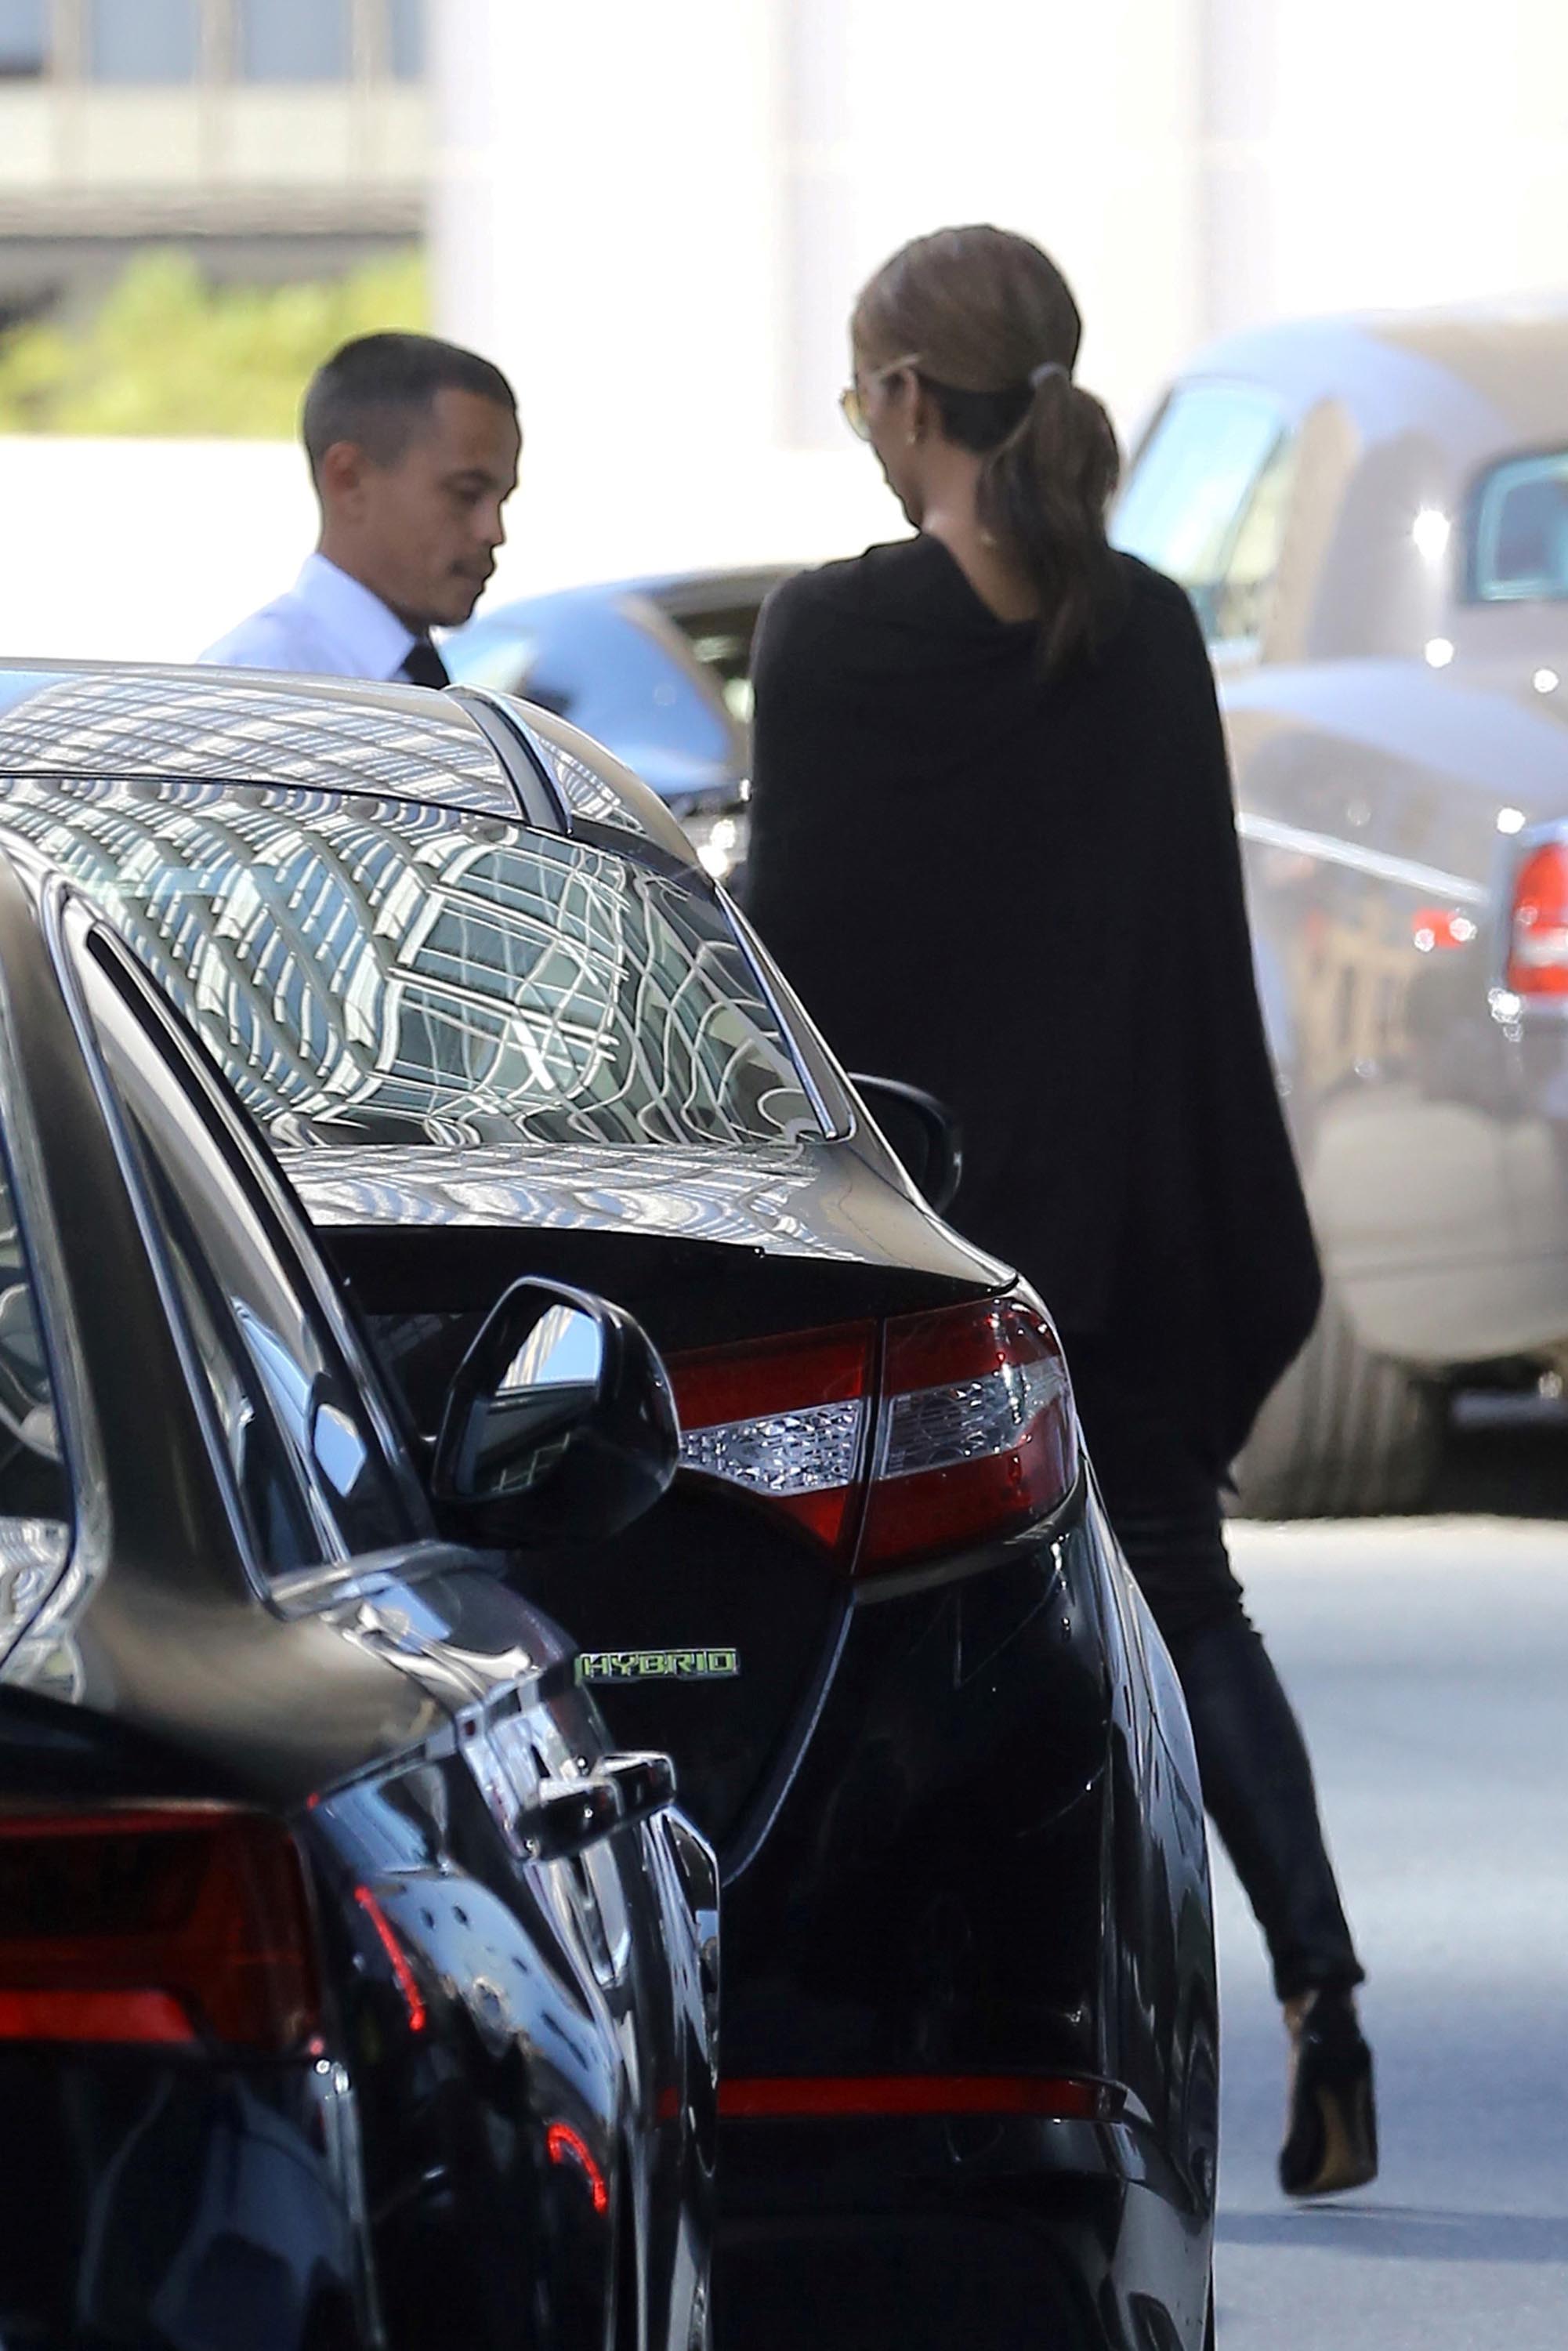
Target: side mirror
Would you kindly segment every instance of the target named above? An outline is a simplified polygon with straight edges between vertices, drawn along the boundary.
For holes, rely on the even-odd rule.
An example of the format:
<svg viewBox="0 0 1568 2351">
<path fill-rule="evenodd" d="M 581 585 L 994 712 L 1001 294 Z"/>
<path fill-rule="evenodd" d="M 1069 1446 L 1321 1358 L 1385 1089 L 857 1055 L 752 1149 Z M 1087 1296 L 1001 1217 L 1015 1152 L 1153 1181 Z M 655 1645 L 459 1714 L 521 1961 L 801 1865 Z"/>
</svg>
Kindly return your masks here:
<svg viewBox="0 0 1568 2351">
<path fill-rule="evenodd" d="M 962 1130 L 956 1114 L 939 1099 L 922 1089 L 897 1080 L 856 1074 L 851 1080 L 894 1153 L 928 1204 L 938 1214 L 946 1214 L 958 1193 L 964 1166 Z"/>
<path fill-rule="evenodd" d="M 651 1342 L 634 1319 L 592 1294 L 541 1280 L 525 1279 L 509 1287 L 492 1311 L 462 1363 L 449 1390 L 432 1466 L 431 1490 L 437 1510 L 455 1533 L 509 1546 L 598 1540 L 612 1535 L 650 1508 L 669 1486 L 678 1464 L 679 1431 L 669 1380 Z"/>
</svg>

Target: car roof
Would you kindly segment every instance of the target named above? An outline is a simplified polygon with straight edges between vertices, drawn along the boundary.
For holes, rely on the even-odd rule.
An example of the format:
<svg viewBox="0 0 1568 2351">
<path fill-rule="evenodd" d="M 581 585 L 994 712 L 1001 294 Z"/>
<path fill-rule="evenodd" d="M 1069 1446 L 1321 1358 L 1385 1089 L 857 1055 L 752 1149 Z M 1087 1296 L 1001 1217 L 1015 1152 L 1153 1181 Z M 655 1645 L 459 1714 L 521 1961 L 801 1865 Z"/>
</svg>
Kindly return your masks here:
<svg viewBox="0 0 1568 2351">
<path fill-rule="evenodd" d="M 768 592 L 800 568 L 796 565 L 768 566 L 676 574 L 624 582 L 622 592 L 644 595 L 672 613 L 697 612 L 729 604 L 760 603 Z"/>
<path fill-rule="evenodd" d="M 414 686 L 243 670 L 122 664 L 0 660 L 0 775 L 274 787 L 381 795 L 532 823 L 545 830 L 574 834 L 587 819 L 690 864 L 695 854 L 661 802 L 612 755 L 556 718 L 507 695 L 460 685 L 440 694 Z"/>
<path fill-rule="evenodd" d="M 519 622 L 545 609 L 559 610 L 584 603 L 643 598 L 675 619 L 735 606 L 759 604 L 773 589 L 800 567 L 773 565 L 747 568 L 645 576 L 579 584 L 535 592 L 481 611 L 469 626 L 480 629 L 492 622 Z"/>
<path fill-rule="evenodd" d="M 1568 445 L 1568 295 L 1292 320 L 1242 330 L 1210 345 L 1180 371 L 1182 378 L 1237 375 L 1270 386 L 1294 403 L 1335 397 L 1372 418 L 1398 412 L 1406 423 L 1426 426 L 1458 453 L 1471 457 L 1491 449 Z"/>
<path fill-rule="evenodd" d="M 433 768 L 503 813 L 517 810 L 497 755 L 466 707 L 422 688 L 259 672 L 101 663 L 0 661 L 0 767 L 13 772 L 80 774 L 89 767 L 142 778 L 287 782 L 319 788 L 383 789 L 407 796 Z"/>
<path fill-rule="evenodd" d="M 1554 438 L 1568 444 L 1568 298 L 1537 305 L 1493 306 L 1407 313 L 1373 321 L 1369 330 L 1391 346 L 1432 361 L 1478 392 L 1530 438 Z"/>
</svg>

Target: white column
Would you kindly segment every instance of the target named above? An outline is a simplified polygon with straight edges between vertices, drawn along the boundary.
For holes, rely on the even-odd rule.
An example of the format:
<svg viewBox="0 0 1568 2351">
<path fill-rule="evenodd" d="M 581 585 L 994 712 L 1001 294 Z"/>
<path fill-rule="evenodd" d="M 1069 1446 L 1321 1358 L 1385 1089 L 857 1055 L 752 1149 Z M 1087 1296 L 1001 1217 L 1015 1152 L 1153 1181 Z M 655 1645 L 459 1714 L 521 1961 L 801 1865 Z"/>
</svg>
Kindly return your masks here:
<svg viewBox="0 0 1568 2351">
<path fill-rule="evenodd" d="M 1034 236 L 1061 265 L 1079 298 L 1088 328 L 1081 373 L 1126 420 L 1191 340 L 1197 317 L 1198 0 L 969 0 L 956 13 L 951 0 L 796 0 L 791 14 L 791 102 L 787 160 L 796 326 L 790 347 L 813 366 L 813 386 L 798 390 L 789 411 L 797 432 L 821 439 L 831 418 L 820 384 L 830 351 L 835 385 L 844 368 L 843 321 L 857 287 L 878 263 L 912 235 L 947 224 L 988 220 Z"/>
<path fill-rule="evenodd" d="M 526 422 L 525 471 L 503 582 L 584 578 L 691 563 L 827 555 L 904 528 L 866 455 L 845 438 L 832 405 L 846 371 L 845 322 L 855 290 L 874 266 L 907 237 L 943 224 L 988 218 L 1034 235 L 1058 258 L 1078 292 L 1089 328 L 1081 372 L 1126 423 L 1192 340 L 1198 321 L 1197 0 L 968 0 L 956 18 L 950 0 L 435 0 L 437 142 L 433 236 L 441 329 L 492 354 L 515 375 Z"/>
<path fill-rule="evenodd" d="M 1568 8 L 1553 0 L 1209 0 L 1205 82 L 1206 303 L 1210 326 L 1219 329 L 1267 316 L 1459 299 L 1562 285 L 1563 225 L 1568 208 Z"/>
<path fill-rule="evenodd" d="M 780 0 L 440 0 L 434 12 L 437 142 L 433 239 L 440 329 L 496 358 L 515 379 L 525 424 L 524 490 L 516 504 L 514 531 L 546 542 L 558 574 L 659 564 L 694 544 L 693 517 L 722 513 L 777 438 L 781 315 L 776 115 Z"/>
</svg>

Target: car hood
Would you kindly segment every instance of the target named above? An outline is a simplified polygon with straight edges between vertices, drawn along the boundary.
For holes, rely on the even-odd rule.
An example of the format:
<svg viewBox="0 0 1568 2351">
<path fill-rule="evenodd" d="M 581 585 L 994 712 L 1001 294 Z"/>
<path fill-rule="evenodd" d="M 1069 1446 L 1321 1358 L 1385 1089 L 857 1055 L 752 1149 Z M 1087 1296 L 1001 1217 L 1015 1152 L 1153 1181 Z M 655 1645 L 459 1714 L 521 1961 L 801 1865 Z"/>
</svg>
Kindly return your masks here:
<svg viewBox="0 0 1568 2351">
<path fill-rule="evenodd" d="M 319 1228 L 468 1226 L 623 1232 L 717 1243 L 773 1256 L 852 1260 L 894 1259 L 905 1266 L 992 1288 L 1008 1271 L 951 1233 L 916 1199 L 877 1175 L 849 1145 L 829 1143 L 711 1149 L 519 1143 L 465 1148 L 324 1145 L 278 1151 L 278 1158 L 311 1221 Z"/>
</svg>

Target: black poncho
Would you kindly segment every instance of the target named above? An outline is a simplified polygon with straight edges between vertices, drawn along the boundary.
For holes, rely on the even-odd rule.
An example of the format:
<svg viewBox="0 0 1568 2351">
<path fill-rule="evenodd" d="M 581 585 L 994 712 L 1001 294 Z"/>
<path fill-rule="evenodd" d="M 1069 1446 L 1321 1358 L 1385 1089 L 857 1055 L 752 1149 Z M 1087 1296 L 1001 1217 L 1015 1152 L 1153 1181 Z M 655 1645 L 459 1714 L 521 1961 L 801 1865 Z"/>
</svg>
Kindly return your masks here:
<svg viewBox="0 0 1568 2351">
<path fill-rule="evenodd" d="M 1039 678 L 1033 625 L 998 622 L 939 541 L 923 536 L 791 579 L 768 601 L 757 646 L 752 843 L 745 897 L 761 933 L 849 1067 L 915 1081 L 949 1101 L 964 1123 L 967 1167 L 952 1221 L 1035 1283 L 1068 1335 L 1088 1334 L 1166 1400 L 1194 1449 L 1218 1475 L 1239 1449 L 1262 1401 L 1311 1329 L 1320 1293 L 1316 1257 L 1259 1015 L 1225 748 L 1209 665 L 1191 607 L 1181 590 L 1128 558 L 1125 617 L 1101 653 L 1050 684 Z"/>
</svg>

